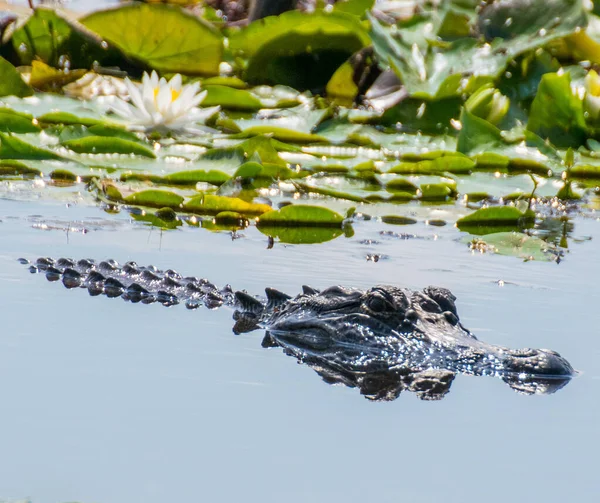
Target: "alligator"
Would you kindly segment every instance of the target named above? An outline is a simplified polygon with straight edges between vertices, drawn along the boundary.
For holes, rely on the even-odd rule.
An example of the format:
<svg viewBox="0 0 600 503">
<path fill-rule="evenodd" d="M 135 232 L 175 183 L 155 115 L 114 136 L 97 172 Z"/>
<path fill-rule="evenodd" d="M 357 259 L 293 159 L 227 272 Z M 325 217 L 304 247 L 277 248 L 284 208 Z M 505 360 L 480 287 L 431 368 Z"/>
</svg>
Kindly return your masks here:
<svg viewBox="0 0 600 503">
<path fill-rule="evenodd" d="M 220 289 L 208 280 L 183 276 L 173 270 L 163 270 L 130 262 L 120 265 L 114 260 L 103 261 L 39 258 L 35 262 L 19 259 L 33 273 L 44 273 L 49 281 L 61 281 L 66 288 L 84 288 L 93 296 L 119 297 L 129 302 L 171 306 L 182 303 L 191 310 L 203 305 L 212 310 L 226 305 L 234 309 L 233 333 L 240 334 L 264 328 L 263 347 L 281 347 L 285 353 L 308 365 L 328 383 L 355 387 L 367 398 L 373 400 L 395 400 L 402 391 L 413 392 L 423 400 L 437 400 L 446 396 L 457 373 L 478 376 L 494 376 L 501 379 L 513 389 L 523 394 L 550 394 L 568 384 L 575 372 L 567 360 L 554 351 L 543 349 L 511 349 L 482 342 L 460 323 L 454 296 L 448 289 L 431 286 L 418 291 L 392 286 L 376 286 L 367 290 L 334 286 L 321 291 L 304 285 L 302 294 L 293 297 L 267 287 L 265 299 L 255 297 L 243 291 L 235 291 L 228 285 Z"/>
</svg>

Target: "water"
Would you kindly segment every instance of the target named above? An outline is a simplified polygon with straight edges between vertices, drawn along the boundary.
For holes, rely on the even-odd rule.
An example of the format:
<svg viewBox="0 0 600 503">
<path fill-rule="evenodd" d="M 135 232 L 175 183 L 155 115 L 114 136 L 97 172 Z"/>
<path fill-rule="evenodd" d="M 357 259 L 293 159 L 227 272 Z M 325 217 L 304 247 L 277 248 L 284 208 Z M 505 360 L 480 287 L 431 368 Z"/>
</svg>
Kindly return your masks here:
<svg viewBox="0 0 600 503">
<path fill-rule="evenodd" d="M 563 263 L 524 263 L 515 258 L 470 254 L 453 229 L 419 225 L 399 228 L 429 239 L 401 240 L 380 236 L 381 223 L 358 222 L 354 239 L 339 238 L 323 245 L 266 247 L 266 238 L 250 228 L 242 239 L 232 240 L 230 235 L 189 228 L 163 234 L 129 222 L 127 215 L 102 215 L 96 208 L 0 200 L 0 301 L 3 308 L 3 329 L 0 333 L 0 393 L 3 413 L 0 422 L 0 497 L 44 503 L 71 501 L 117 503 L 189 500 L 218 502 L 393 501 L 417 502 L 597 501 L 599 485 L 597 474 L 600 368 L 600 343 L 596 332 L 599 295 L 592 281 L 600 274 L 598 240 L 573 245 Z M 356 390 L 326 385 L 315 372 L 276 349 L 261 349 L 261 332 L 233 336 L 231 311 L 133 305 L 117 299 L 91 298 L 83 290 L 71 291 L 29 273 L 15 259 L 40 255 L 109 258 L 167 267 L 256 292 L 269 285 L 294 294 L 304 282 L 317 287 L 338 284 L 364 287 L 387 282 L 417 288 L 433 283 L 453 289 L 463 323 L 486 341 L 514 347 L 548 347 L 559 351 L 582 373 L 556 395 L 521 396 L 496 379 L 458 376 L 449 394 L 440 402 L 423 402 L 407 392 L 389 404 L 368 402 Z M 594 220 L 577 220 L 577 235 L 598 237 L 600 225 Z M 375 263 L 364 259 L 371 252 L 390 257 Z M 56 230 L 40 230 L 40 220 L 47 220 Z M 359 244 L 365 238 L 377 239 L 380 245 Z"/>
</svg>

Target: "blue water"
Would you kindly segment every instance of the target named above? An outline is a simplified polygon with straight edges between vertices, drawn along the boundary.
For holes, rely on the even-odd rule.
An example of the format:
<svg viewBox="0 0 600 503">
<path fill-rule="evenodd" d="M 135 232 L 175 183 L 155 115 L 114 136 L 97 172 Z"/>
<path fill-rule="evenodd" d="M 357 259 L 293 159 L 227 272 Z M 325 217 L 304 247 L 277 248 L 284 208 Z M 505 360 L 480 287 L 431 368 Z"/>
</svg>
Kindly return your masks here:
<svg viewBox="0 0 600 503">
<path fill-rule="evenodd" d="M 373 221 L 355 223 L 356 236 L 313 246 L 267 246 L 266 238 L 251 228 L 243 238 L 191 228 L 164 233 L 130 222 L 127 214 L 103 215 L 98 209 L 74 205 L 0 200 L 0 303 L 3 312 L 0 339 L 0 499 L 30 499 L 33 503 L 86 502 L 114 503 L 192 501 L 229 502 L 457 502 L 597 502 L 600 490 L 597 468 L 599 447 L 600 338 L 598 334 L 599 221 L 576 219 L 575 235 L 594 239 L 580 243 L 573 242 L 562 264 L 525 262 L 510 257 L 471 254 L 455 229 L 418 225 L 398 229 L 429 239 L 400 240 L 378 235 L 382 225 Z M 214 282 L 257 293 L 269 285 L 294 294 L 304 282 L 319 287 L 335 284 L 363 287 L 385 282 L 415 288 L 437 283 L 456 293 L 461 321 L 484 341 L 514 347 L 546 347 L 559 351 L 582 373 L 554 396 L 522 396 L 497 379 L 457 376 L 449 394 L 440 402 L 423 402 L 407 392 L 388 404 L 369 402 L 353 389 L 325 384 L 315 372 L 276 349 L 261 349 L 261 332 L 233 336 L 231 311 L 136 305 L 102 297 L 92 298 L 83 290 L 69 291 L 27 271 L 16 259 L 43 256 L 111 258 L 174 268 L 187 275 L 206 276 Z M 375 264 L 364 257 L 371 252 L 389 256 Z M 360 244 L 366 238 L 378 239 L 379 245 Z"/>
</svg>

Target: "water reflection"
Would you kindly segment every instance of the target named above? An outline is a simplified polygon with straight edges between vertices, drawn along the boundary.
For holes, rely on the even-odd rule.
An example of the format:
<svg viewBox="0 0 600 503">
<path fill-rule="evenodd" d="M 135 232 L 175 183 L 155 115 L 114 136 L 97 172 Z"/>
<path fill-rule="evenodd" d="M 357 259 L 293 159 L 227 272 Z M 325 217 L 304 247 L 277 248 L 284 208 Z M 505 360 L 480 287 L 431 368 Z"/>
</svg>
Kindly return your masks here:
<svg viewBox="0 0 600 503">
<path fill-rule="evenodd" d="M 511 349 L 488 344 L 475 338 L 459 321 L 453 295 L 443 288 L 429 287 L 420 292 L 389 286 L 380 286 L 365 290 L 331 287 L 321 292 L 304 286 L 304 294 L 293 299 L 281 292 L 267 288 L 264 302 L 243 292 L 235 292 L 228 286 L 220 289 L 207 280 L 194 277 L 183 277 L 174 270 L 163 270 L 130 262 L 121 266 L 112 260 L 104 261 L 39 258 L 34 265 L 21 258 L 33 273 L 43 272 L 49 281 L 61 281 L 66 288 L 85 288 L 91 296 L 120 297 L 130 302 L 159 303 L 168 306 L 183 303 L 191 310 L 202 306 L 213 309 L 223 306 L 235 307 L 233 332 L 239 334 L 267 328 L 262 347 L 281 347 L 285 353 L 311 368 L 328 384 L 341 384 L 358 389 L 367 399 L 381 401 L 395 400 L 403 391 L 413 392 L 422 400 L 439 400 L 448 393 L 456 374 L 498 377 L 516 392 L 526 394 L 551 394 L 565 386 L 574 373 L 570 364 L 556 352 L 544 349 Z"/>
</svg>

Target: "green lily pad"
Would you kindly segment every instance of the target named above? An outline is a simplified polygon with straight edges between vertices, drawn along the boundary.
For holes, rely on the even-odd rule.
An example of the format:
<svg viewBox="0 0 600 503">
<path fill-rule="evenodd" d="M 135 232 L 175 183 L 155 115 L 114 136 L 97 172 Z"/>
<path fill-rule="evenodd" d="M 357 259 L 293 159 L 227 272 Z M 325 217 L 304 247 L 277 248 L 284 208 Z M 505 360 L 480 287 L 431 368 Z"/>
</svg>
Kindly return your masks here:
<svg viewBox="0 0 600 503">
<path fill-rule="evenodd" d="M 231 87 L 218 85 L 206 85 L 202 88 L 208 92 L 201 105 L 205 107 L 214 106 L 220 106 L 223 108 L 232 110 L 255 111 L 263 108 L 262 102 L 250 92 L 244 89 L 235 89 Z"/>
<path fill-rule="evenodd" d="M 417 220 L 412 218 L 403 216 L 395 215 L 385 215 L 381 217 L 382 222 L 392 225 L 412 225 L 417 223 Z"/>
<path fill-rule="evenodd" d="M 122 202 L 129 204 L 150 207 L 180 209 L 185 198 L 172 192 L 159 190 L 145 190 L 143 191 L 137 192 L 123 198 Z"/>
<path fill-rule="evenodd" d="M 434 202 L 443 202 L 448 200 L 455 195 L 455 188 L 447 183 L 426 183 L 420 185 L 419 189 L 420 193 L 419 198 L 421 201 Z"/>
<path fill-rule="evenodd" d="M 34 121 L 33 115 L 15 111 L 9 108 L 0 108 L 0 131 L 10 133 L 16 133 L 21 134 L 35 132 L 39 132 L 41 129 Z"/>
<path fill-rule="evenodd" d="M 264 213 L 273 211 L 271 207 L 265 204 L 249 203 L 241 199 L 237 198 L 206 194 L 201 194 L 186 201 L 183 207 L 186 211 L 201 214 L 216 215 L 222 212 L 235 212 L 243 215 L 254 216 L 261 215 Z"/>
<path fill-rule="evenodd" d="M 425 160 L 417 162 L 403 162 L 391 168 L 387 173 L 410 174 L 422 174 L 426 175 L 433 174 L 441 174 L 445 172 L 456 174 L 469 174 L 475 166 L 475 162 L 464 156 L 442 156 L 432 160 Z"/>
<path fill-rule="evenodd" d="M 194 186 L 199 183 L 208 183 L 214 185 L 221 185 L 229 180 L 230 176 L 221 171 L 215 170 L 205 171 L 207 170 L 192 170 L 188 171 L 181 171 L 163 176 L 140 173 L 123 173 L 120 178 L 121 182 L 130 181 L 149 181 L 156 184 L 179 186 Z"/>
<path fill-rule="evenodd" d="M 552 246 L 541 239 L 516 232 L 497 232 L 476 238 L 468 237 L 462 240 L 468 243 L 472 249 L 483 252 L 490 252 L 498 254 L 517 257 L 525 260 L 552 261 L 556 261 L 558 255 Z"/>
<path fill-rule="evenodd" d="M 321 227 L 341 227 L 344 219 L 341 215 L 327 208 L 318 206 L 302 205 L 288 205 L 279 210 L 269 212 L 261 216 L 258 221 L 258 227 L 267 226 L 302 226 L 306 227 L 310 226 Z"/>
<path fill-rule="evenodd" d="M 20 74 L 13 65 L 11 65 L 8 61 L 1 57 L 0 58 L 0 74 L 2 77 L 0 80 L 0 96 L 8 96 L 13 95 L 19 97 L 31 96 L 33 93 L 33 89 L 28 85 L 24 81 Z"/>
<path fill-rule="evenodd" d="M 189 74 L 217 75 L 222 57 L 223 46 L 222 37 L 218 31 L 200 18 L 178 7 L 161 4 L 151 4 L 135 2 L 113 8 L 94 12 L 79 20 L 82 24 L 116 46 L 128 56 L 136 59 L 155 69 L 166 72 L 179 72 Z"/>
<path fill-rule="evenodd" d="M 79 117 L 74 114 L 67 112 L 50 112 L 40 116 L 37 118 L 40 123 L 47 124 L 81 125 L 88 126 L 103 125 L 104 123 L 100 120 L 87 117 Z"/>
<path fill-rule="evenodd" d="M 404 178 L 394 178 L 387 183 L 385 187 L 388 192 L 395 193 L 404 193 L 415 194 L 417 191 L 417 186 L 408 180 Z"/>
<path fill-rule="evenodd" d="M 299 226 L 286 227 L 279 225 L 270 225 L 266 224 L 258 227 L 259 232 L 271 237 L 276 238 L 282 243 L 297 244 L 314 244 L 326 242 L 334 239 L 344 234 L 343 228 L 331 227 Z"/>
<path fill-rule="evenodd" d="M 234 54 L 249 58 L 245 76 L 248 82 L 279 84 L 287 85 L 299 89 L 323 89 L 336 69 L 352 54 L 368 44 L 369 40 L 364 28 L 356 17 L 341 13 L 327 13 L 323 11 L 316 11 L 310 14 L 291 10 L 278 16 L 269 17 L 255 22 L 231 36 L 229 45 Z"/>
<path fill-rule="evenodd" d="M 341 191 L 333 189 L 326 187 L 310 185 L 305 183 L 299 182 L 294 182 L 295 185 L 301 192 L 319 194 L 331 197 L 333 198 L 347 200 L 357 202 L 368 203 L 368 200 L 360 196 L 346 192 Z"/>
<path fill-rule="evenodd" d="M 95 62 L 104 65 L 116 64 L 123 59 L 96 34 L 88 30 L 83 26 L 64 17 L 53 9 L 37 6 L 25 24 L 16 29 L 12 37 L 12 43 L 16 53 L 22 65 L 31 65 L 34 60 L 39 60 L 55 68 L 67 67 L 92 68 Z"/>
<path fill-rule="evenodd" d="M 331 110 L 327 108 L 321 109 L 315 109 L 309 104 L 303 104 L 293 108 L 274 110 L 265 115 L 250 119 L 240 119 L 233 121 L 238 130 L 249 136 L 262 135 L 268 134 L 279 140 L 285 141 L 300 142 L 322 141 L 325 139 L 317 134 L 313 134 L 314 129 L 331 114 Z"/>
<path fill-rule="evenodd" d="M 501 230 L 519 229 L 532 227 L 535 220 L 535 213 L 530 210 L 524 212 L 515 207 L 509 206 L 504 206 L 500 207 L 492 207 L 480 209 L 460 219 L 456 222 L 457 226 L 460 230 L 480 235 L 487 234 Z"/>
<path fill-rule="evenodd" d="M 11 134 L 0 133 L 0 159 L 24 159 L 41 160 L 45 159 L 54 160 L 60 160 L 64 158 L 49 150 L 32 145 Z"/>
<path fill-rule="evenodd" d="M 87 136 L 79 139 L 68 140 L 61 143 L 63 146 L 77 153 L 100 154 L 106 153 L 133 154 L 155 159 L 156 155 L 151 148 L 144 146 L 137 142 L 114 137 L 102 136 Z"/>
<path fill-rule="evenodd" d="M 140 213 L 132 212 L 130 214 L 134 220 L 144 222 L 150 224 L 154 227 L 157 227 L 164 230 L 170 230 L 175 229 L 183 224 L 182 220 L 177 215 L 173 209 L 166 207 L 168 208 L 162 208 L 153 214 L 145 212 Z"/>
<path fill-rule="evenodd" d="M 0 177 L 9 177 L 16 176 L 29 177 L 42 176 L 42 172 L 38 169 L 30 167 L 23 163 L 15 160 L 6 160 L 2 159 L 4 160 L 0 160 Z"/>
</svg>

